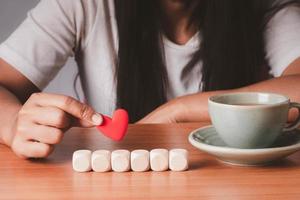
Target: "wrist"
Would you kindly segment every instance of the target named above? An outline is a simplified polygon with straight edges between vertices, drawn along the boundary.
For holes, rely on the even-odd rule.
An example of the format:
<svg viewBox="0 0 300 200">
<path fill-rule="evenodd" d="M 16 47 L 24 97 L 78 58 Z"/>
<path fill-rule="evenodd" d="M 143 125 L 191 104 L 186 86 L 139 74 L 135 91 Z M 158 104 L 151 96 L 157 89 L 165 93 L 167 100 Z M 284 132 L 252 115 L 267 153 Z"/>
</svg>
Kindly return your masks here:
<svg viewBox="0 0 300 200">
<path fill-rule="evenodd" d="M 208 112 L 208 99 L 211 94 L 207 92 L 201 92 L 203 93 L 198 93 L 185 96 L 176 99 L 176 104 L 178 108 L 178 112 L 176 114 L 176 119 L 181 122 L 209 122 L 210 118 Z"/>
<path fill-rule="evenodd" d="M 16 124 L 18 116 L 19 111 L 21 108 L 21 106 L 18 110 L 17 108 L 10 117 L 9 124 L 8 122 L 6 127 L 3 127 L 1 134 L 1 143 L 2 143 L 10 147 L 13 141 L 16 131 Z"/>
<path fill-rule="evenodd" d="M 184 122 L 188 121 L 187 117 L 188 109 L 188 105 L 184 103 L 184 99 L 180 97 L 180 98 L 175 99 L 171 102 L 172 108 L 172 109 L 174 112 L 174 114 L 176 122 Z"/>
</svg>

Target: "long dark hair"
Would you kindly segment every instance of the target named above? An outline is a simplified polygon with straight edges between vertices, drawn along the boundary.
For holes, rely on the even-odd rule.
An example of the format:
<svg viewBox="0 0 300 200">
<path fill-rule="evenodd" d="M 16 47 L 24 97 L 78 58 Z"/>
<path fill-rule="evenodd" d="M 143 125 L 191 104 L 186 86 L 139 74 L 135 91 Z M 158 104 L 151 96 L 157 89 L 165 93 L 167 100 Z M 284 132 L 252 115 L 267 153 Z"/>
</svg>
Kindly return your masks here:
<svg viewBox="0 0 300 200">
<path fill-rule="evenodd" d="M 201 44 L 189 63 L 184 69 L 184 73 L 188 73 L 201 59 L 203 63 L 202 74 L 203 90 L 206 91 L 237 88 L 257 82 L 268 78 L 269 67 L 265 57 L 264 33 L 267 23 L 277 11 L 297 1 L 278 3 L 274 0 L 249 0 L 245 1 L 235 0 L 201 0 L 196 7 L 192 16 L 193 23 L 196 24 L 201 32 Z M 132 121 L 136 121 L 160 105 L 166 102 L 167 74 L 165 66 L 164 51 L 160 34 L 161 26 L 159 17 L 158 0 L 115 0 L 115 6 L 119 40 L 118 60 L 116 73 L 117 87 L 117 107 L 121 107 L 128 110 Z"/>
</svg>

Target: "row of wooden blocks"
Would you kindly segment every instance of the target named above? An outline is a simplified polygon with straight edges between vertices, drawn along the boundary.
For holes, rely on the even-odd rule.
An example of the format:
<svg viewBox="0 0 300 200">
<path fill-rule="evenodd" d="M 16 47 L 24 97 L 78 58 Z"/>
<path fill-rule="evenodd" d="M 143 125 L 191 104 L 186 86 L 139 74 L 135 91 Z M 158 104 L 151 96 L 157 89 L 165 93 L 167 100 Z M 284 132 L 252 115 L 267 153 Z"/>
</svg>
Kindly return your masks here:
<svg viewBox="0 0 300 200">
<path fill-rule="evenodd" d="M 98 150 L 93 152 L 89 150 L 78 150 L 73 153 L 72 163 L 74 171 L 81 172 L 87 172 L 92 170 L 96 172 L 107 172 L 112 170 L 116 172 L 125 172 L 131 170 L 137 172 L 142 172 L 150 170 L 157 171 L 165 171 L 169 169 L 173 171 L 183 171 L 188 169 L 188 151 L 184 149 L 173 149 L 169 151 L 166 149 L 154 149 L 150 151 L 144 150 L 135 150 L 131 152 L 127 150 L 116 150 L 111 152 L 107 150 Z"/>
</svg>

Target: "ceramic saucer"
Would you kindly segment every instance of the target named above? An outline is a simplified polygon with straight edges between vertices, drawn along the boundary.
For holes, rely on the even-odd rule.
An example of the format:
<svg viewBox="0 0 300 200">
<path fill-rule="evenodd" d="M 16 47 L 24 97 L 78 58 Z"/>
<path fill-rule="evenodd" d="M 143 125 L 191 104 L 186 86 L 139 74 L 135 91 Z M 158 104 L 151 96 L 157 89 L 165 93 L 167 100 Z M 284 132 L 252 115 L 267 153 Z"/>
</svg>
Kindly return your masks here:
<svg viewBox="0 0 300 200">
<path fill-rule="evenodd" d="M 233 148 L 226 145 L 218 135 L 214 127 L 212 126 L 202 127 L 191 132 L 189 136 L 189 141 L 192 145 L 201 150 L 216 157 L 223 162 L 235 165 L 250 166 L 264 165 L 268 163 L 285 157 L 299 150 L 300 150 L 300 130 L 296 130 L 282 134 L 278 139 L 271 147 L 259 149 L 243 149 Z"/>
</svg>

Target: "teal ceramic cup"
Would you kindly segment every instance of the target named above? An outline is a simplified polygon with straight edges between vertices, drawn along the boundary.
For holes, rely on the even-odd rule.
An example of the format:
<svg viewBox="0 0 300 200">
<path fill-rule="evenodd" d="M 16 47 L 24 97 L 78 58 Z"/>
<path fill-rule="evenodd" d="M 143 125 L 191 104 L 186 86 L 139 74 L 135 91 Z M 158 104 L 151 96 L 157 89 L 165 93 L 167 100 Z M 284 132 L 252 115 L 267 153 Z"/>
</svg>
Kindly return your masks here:
<svg viewBox="0 0 300 200">
<path fill-rule="evenodd" d="M 288 125 L 287 122 L 289 110 L 292 108 L 297 108 L 300 114 L 300 105 L 299 103 L 290 102 L 289 98 L 282 95 L 270 93 L 233 93 L 229 94 L 223 94 L 210 97 L 208 101 L 209 112 L 212 122 L 212 123 L 221 139 L 228 145 L 232 147 L 248 149 L 270 147 L 280 134 L 285 134 L 286 131 L 290 131 L 300 126 L 300 115 L 297 117 L 296 121 Z"/>
</svg>

